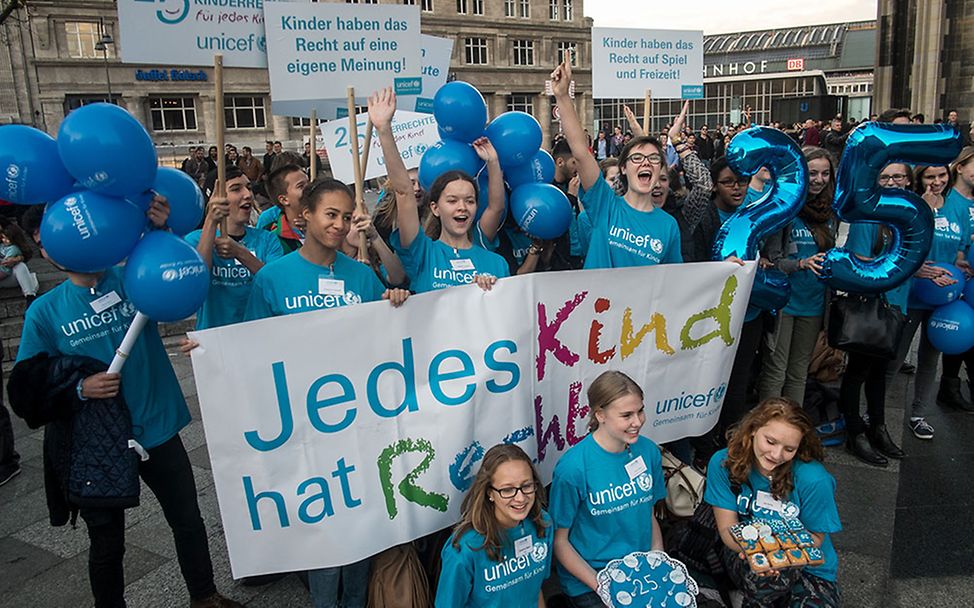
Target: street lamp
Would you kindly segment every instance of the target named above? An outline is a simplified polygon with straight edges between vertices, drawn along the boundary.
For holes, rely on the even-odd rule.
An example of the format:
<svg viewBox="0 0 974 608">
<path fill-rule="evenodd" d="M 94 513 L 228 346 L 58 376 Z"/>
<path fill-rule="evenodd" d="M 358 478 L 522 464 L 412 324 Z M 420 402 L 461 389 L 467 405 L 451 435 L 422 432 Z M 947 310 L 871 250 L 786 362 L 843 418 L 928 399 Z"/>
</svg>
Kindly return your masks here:
<svg viewBox="0 0 974 608">
<path fill-rule="evenodd" d="M 108 102 L 113 103 L 108 58 L 107 54 L 108 46 L 114 44 L 113 37 L 104 31 L 100 39 L 95 45 L 95 50 L 103 52 L 108 90 Z"/>
</svg>

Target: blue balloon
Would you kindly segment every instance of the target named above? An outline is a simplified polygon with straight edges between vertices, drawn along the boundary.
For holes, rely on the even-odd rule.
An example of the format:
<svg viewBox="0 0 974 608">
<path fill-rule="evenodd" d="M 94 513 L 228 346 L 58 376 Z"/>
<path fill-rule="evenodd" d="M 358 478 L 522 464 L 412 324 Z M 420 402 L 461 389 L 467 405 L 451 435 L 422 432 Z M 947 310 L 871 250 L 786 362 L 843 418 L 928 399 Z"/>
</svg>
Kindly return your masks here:
<svg viewBox="0 0 974 608">
<path fill-rule="evenodd" d="M 42 220 L 40 232 L 41 241 L 48 255 L 60 266 L 78 272 L 97 272 L 115 265 L 127 257 L 139 241 L 146 223 L 145 213 L 135 205 L 127 201 L 88 191 L 71 194 L 47 206 Z"/>
<path fill-rule="evenodd" d="M 441 140 L 426 150 L 421 159 L 418 174 L 419 181 L 424 190 L 429 191 L 434 181 L 443 173 L 454 170 L 462 171 L 472 177 L 476 176 L 483 167 L 483 163 L 477 155 L 471 145 L 452 140 Z"/>
<path fill-rule="evenodd" d="M 950 355 L 962 354 L 974 347 L 974 309 L 963 302 L 957 301 L 937 308 L 928 321 L 927 336 L 931 343 L 938 351 Z"/>
<path fill-rule="evenodd" d="M 510 167 L 525 163 L 534 157 L 540 148 L 542 141 L 542 129 L 537 120 L 529 114 L 523 112 L 511 111 L 502 114 L 489 123 L 484 132 L 493 145 L 497 152 L 501 166 L 506 170 Z"/>
<path fill-rule="evenodd" d="M 148 211 L 155 196 L 152 191 L 145 191 L 145 192 L 129 195 L 125 197 L 125 200 L 134 204 L 145 212 Z"/>
<path fill-rule="evenodd" d="M 765 127 L 752 127 L 734 137 L 726 151 L 729 166 L 737 175 L 752 176 L 765 166 L 772 175 L 771 186 L 760 198 L 740 207 L 719 229 L 713 247 L 714 259 L 719 260 L 732 256 L 745 260 L 755 259 L 759 242 L 768 236 L 782 229 L 797 216 L 805 202 L 808 169 L 804 156 L 795 141 L 781 131 Z M 786 304 L 790 293 L 785 275 L 768 277 L 765 270 L 758 268 L 750 302 L 761 309 L 776 310 L 785 305 L 775 305 L 783 300 Z"/>
<path fill-rule="evenodd" d="M 505 180 L 512 190 L 525 183 L 552 183 L 555 173 L 555 162 L 551 155 L 545 150 L 539 150 L 532 158 L 525 163 L 508 167 L 504 171 Z"/>
<path fill-rule="evenodd" d="M 157 171 L 157 157 L 153 143 L 149 135 L 139 122 L 125 110 L 113 104 L 97 103 L 83 106 L 71 112 L 60 125 L 57 141 L 58 150 L 65 167 L 81 184 L 90 190 L 112 196 L 123 197 L 143 192 L 151 188 Z"/>
<path fill-rule="evenodd" d="M 210 278 L 209 269 L 196 250 L 186 242 L 173 234 L 163 231 L 152 231 L 144 237 L 129 257 L 125 267 L 124 282 L 126 293 L 136 309 L 155 321 L 172 322 L 187 318 L 201 307 L 207 296 Z"/>
<path fill-rule="evenodd" d="M 58 200 L 72 191 L 74 179 L 66 170 L 59 157 L 56 142 L 51 136 L 37 129 L 23 125 L 7 125 L 0 128 L 0 199 L 17 204 L 29 205 L 46 203 Z"/>
<path fill-rule="evenodd" d="M 486 168 L 479 173 L 478 178 L 478 204 L 475 216 L 475 223 L 479 223 L 481 217 L 489 204 L 489 176 Z M 503 223 L 507 216 L 509 205 L 509 194 L 506 187 L 504 192 L 505 206 L 501 222 Z"/>
<path fill-rule="evenodd" d="M 514 219 L 523 231 L 533 237 L 545 240 L 551 240 L 562 236 L 567 232 L 573 215 L 571 205 L 564 193 L 552 184 L 531 183 L 522 185 L 513 190 L 510 201 L 510 208 Z"/>
<path fill-rule="evenodd" d="M 950 163 L 960 152 L 962 143 L 959 131 L 949 125 L 905 125 L 882 123 L 865 123 L 849 135 L 837 175 L 837 186 L 833 205 L 839 218 L 847 222 L 880 222 L 890 228 L 891 240 L 885 252 L 866 262 L 844 248 L 831 249 L 825 256 L 822 275 L 834 289 L 862 293 L 879 293 L 897 286 L 915 274 L 928 255 L 933 239 L 933 214 L 927 203 L 914 193 L 904 189 L 880 187 L 877 182 L 879 173 L 887 163 L 898 162 L 938 165 Z"/>
<path fill-rule="evenodd" d="M 914 278 L 911 288 L 914 296 L 927 305 L 936 307 L 948 304 L 960 298 L 965 289 L 966 280 L 962 271 L 953 265 L 945 263 L 934 263 L 933 266 L 943 268 L 950 272 L 952 278 L 957 280 L 957 283 L 944 287 L 937 286 L 931 279 Z"/>
<path fill-rule="evenodd" d="M 444 84 L 436 93 L 433 102 L 433 113 L 438 125 L 442 137 L 458 141 L 462 143 L 470 143 L 483 135 L 488 116 L 486 104 L 480 92 L 474 87 L 468 83 L 460 81 L 455 81 Z"/>
<path fill-rule="evenodd" d="M 170 212 L 167 224 L 175 234 L 182 236 L 198 228 L 203 218 L 205 203 L 202 191 L 194 180 L 184 172 L 173 168 L 165 167 L 159 167 L 152 190 L 166 198 L 170 207 Z"/>
</svg>

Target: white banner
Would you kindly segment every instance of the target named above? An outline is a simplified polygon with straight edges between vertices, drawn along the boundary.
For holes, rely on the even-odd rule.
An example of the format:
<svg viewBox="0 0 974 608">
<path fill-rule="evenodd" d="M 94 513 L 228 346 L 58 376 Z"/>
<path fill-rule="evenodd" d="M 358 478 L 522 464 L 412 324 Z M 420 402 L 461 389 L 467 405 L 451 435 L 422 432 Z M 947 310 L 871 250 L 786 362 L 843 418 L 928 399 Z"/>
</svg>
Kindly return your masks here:
<svg viewBox="0 0 974 608">
<path fill-rule="evenodd" d="M 648 90 L 652 90 L 652 97 L 658 99 L 703 99 L 703 31 L 648 30 L 617 28 L 592 28 L 592 69 L 594 98 L 643 98 Z"/>
<path fill-rule="evenodd" d="M 393 85 L 398 93 L 411 94 L 422 88 L 420 53 L 420 25 L 419 6 L 410 6 L 315 3 L 269 2 L 264 5 L 265 29 L 267 40 L 267 58 L 272 100 L 278 101 L 295 101 L 325 99 L 345 99 L 347 86 L 355 87 L 357 98 L 364 98 L 374 90 Z"/>
<path fill-rule="evenodd" d="M 435 119 L 432 114 L 396 110 L 393 120 L 392 128 L 398 147 L 400 155 L 408 169 L 417 168 L 425 150 L 440 140 Z M 321 129 L 323 143 L 329 158 L 333 175 L 336 179 L 349 184 L 354 183 L 354 168 L 352 160 L 353 153 L 349 135 L 349 120 L 346 118 L 322 124 Z M 372 142 L 364 179 L 379 177 L 387 174 L 381 144 L 377 132 L 373 131 Z M 364 152 L 365 135 L 368 115 L 365 113 L 357 115 L 357 125 L 360 154 Z"/>
<path fill-rule="evenodd" d="M 171 65 L 212 66 L 214 54 L 223 53 L 225 66 L 261 68 L 267 67 L 262 0 L 240 0 L 233 2 L 202 2 L 186 0 L 117 0 L 121 60 L 126 63 L 160 63 Z"/>
<path fill-rule="evenodd" d="M 379 302 L 245 323 L 191 334 L 200 344 L 192 357 L 212 468 L 234 577 L 347 564 L 453 524 L 485 450 L 500 442 L 517 443 L 538 461 L 542 477 L 549 479 L 559 455 L 586 435 L 586 386 L 605 370 L 622 370 L 644 388 L 647 419 L 642 433 L 661 443 L 705 432 L 716 422 L 726 389 L 753 278 L 754 264 L 709 263 L 539 274 L 503 279 L 489 293 L 471 285 L 414 296 L 400 310 Z"/>
</svg>

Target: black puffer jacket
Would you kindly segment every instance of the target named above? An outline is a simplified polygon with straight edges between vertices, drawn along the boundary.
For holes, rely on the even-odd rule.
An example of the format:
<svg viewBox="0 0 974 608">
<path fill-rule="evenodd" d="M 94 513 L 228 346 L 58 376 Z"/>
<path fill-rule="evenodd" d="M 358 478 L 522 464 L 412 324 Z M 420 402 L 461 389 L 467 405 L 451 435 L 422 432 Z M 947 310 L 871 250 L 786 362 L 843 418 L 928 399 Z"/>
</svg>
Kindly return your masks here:
<svg viewBox="0 0 974 608">
<path fill-rule="evenodd" d="M 139 458 L 129 442 L 133 438 L 131 416 L 121 393 L 114 399 L 78 400 L 76 386 L 81 379 L 106 370 L 105 363 L 83 356 L 65 356 L 51 357 L 43 353 L 18 363 L 12 370 L 8 384 L 8 394 L 13 411 L 32 428 L 45 427 L 44 446 L 45 485 L 51 525 L 60 526 L 75 520 L 78 509 L 83 507 L 126 508 L 138 505 L 140 488 L 138 472 Z"/>
</svg>

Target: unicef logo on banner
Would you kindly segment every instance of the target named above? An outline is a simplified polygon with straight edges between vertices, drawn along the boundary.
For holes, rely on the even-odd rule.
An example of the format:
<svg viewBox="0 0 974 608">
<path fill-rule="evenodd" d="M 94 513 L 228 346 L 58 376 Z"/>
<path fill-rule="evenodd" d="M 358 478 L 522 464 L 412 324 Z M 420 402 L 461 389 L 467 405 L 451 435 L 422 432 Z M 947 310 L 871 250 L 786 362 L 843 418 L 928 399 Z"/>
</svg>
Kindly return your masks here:
<svg viewBox="0 0 974 608">
<path fill-rule="evenodd" d="M 690 577 L 684 564 L 659 551 L 631 553 L 623 558 L 610 561 L 597 575 L 598 585 L 596 591 L 606 606 L 614 608 L 645 608 L 651 606 L 671 606 L 683 608 L 696 608 L 697 583 Z"/>
</svg>

